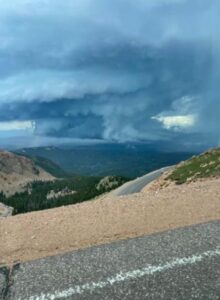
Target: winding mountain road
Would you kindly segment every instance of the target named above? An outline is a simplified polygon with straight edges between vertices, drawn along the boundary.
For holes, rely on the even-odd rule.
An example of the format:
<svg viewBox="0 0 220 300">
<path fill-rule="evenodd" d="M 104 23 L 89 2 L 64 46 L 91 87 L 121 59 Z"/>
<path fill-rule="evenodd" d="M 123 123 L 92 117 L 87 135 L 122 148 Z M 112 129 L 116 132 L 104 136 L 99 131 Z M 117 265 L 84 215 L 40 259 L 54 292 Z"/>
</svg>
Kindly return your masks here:
<svg viewBox="0 0 220 300">
<path fill-rule="evenodd" d="M 140 192 L 146 185 L 158 178 L 165 172 L 169 170 L 175 166 L 168 166 L 155 171 L 149 173 L 145 175 L 134 180 L 128 182 L 123 185 L 112 192 L 112 195 L 117 196 L 122 196 Z"/>
</svg>

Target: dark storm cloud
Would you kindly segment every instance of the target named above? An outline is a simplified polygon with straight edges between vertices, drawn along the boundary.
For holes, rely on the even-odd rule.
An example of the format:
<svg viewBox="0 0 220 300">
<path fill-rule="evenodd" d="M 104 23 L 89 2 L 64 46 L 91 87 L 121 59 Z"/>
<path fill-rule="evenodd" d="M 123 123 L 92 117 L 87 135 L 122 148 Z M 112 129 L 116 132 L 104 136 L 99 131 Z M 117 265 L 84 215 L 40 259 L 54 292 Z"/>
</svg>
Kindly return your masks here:
<svg viewBox="0 0 220 300">
<path fill-rule="evenodd" d="M 115 0 L 111 1 L 91 0 L 64 1 L 38 0 L 34 1 L 24 0 L 0 1 L 0 121 L 35 121 L 34 134 L 40 136 L 87 139 L 98 139 L 122 141 L 137 141 L 183 139 L 187 143 L 199 143 L 200 136 L 207 138 L 206 145 L 218 144 L 220 140 L 219 133 L 220 126 L 218 120 L 220 111 L 219 102 L 220 58 L 219 51 L 220 41 L 218 33 L 220 22 L 218 15 L 220 5 L 217 0 L 208 1 L 198 0 L 191 1 L 183 0 L 157 0 L 151 1 Z"/>
</svg>

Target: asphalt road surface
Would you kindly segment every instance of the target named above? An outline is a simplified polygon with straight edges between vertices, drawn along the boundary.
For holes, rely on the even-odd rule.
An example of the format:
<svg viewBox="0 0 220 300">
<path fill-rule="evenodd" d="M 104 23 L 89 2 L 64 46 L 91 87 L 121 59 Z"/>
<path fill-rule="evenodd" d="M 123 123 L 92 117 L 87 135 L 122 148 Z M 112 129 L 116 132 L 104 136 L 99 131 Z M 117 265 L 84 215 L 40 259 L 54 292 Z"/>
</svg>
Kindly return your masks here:
<svg viewBox="0 0 220 300">
<path fill-rule="evenodd" d="M 161 300 L 159 299 L 176 300 L 183 299 L 216 300 L 220 299 L 220 221 L 174 230 L 162 233 L 94 247 L 66 254 L 21 264 L 14 267 L 8 276 L 6 271 L 0 272 L 1 276 L 6 276 L 6 280 L 2 278 L 0 282 L 8 281 L 1 289 L 5 289 L 3 299 L 29 300 L 64 299 L 118 300 L 125 299 L 131 300 L 150 299 Z"/>
<path fill-rule="evenodd" d="M 140 192 L 146 185 L 158 178 L 166 171 L 167 171 L 174 166 L 168 166 L 170 167 L 165 167 L 147 174 L 134 180 L 128 182 L 123 185 L 114 191 L 111 193 L 116 196 L 120 196 L 127 195 Z"/>
</svg>

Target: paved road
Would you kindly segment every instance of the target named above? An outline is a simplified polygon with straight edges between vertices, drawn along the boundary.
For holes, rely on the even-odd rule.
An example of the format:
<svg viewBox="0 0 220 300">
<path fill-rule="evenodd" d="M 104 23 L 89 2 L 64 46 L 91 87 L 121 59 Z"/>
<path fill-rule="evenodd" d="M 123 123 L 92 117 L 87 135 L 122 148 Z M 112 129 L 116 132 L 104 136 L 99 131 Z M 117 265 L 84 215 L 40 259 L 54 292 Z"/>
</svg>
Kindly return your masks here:
<svg viewBox="0 0 220 300">
<path fill-rule="evenodd" d="M 72 299 L 103 300 L 123 299 L 134 300 L 147 299 L 188 300 L 192 299 L 207 300 L 220 300 L 220 221 L 175 230 L 150 236 L 132 239 L 95 247 L 58 256 L 18 265 L 12 271 L 10 278 L 11 285 L 3 299 L 9 300 L 13 299 L 20 300 Z"/>
<path fill-rule="evenodd" d="M 147 174 L 134 180 L 128 182 L 111 193 L 114 195 L 117 196 L 127 195 L 140 192 L 147 184 L 158 178 L 166 171 L 173 167 L 174 166 L 168 166 L 170 167 L 165 167 Z"/>
<path fill-rule="evenodd" d="M 0 271 L 0 299 L 2 299 L 4 292 L 6 292 L 7 285 L 8 271 L 6 268 L 1 268 Z"/>
</svg>

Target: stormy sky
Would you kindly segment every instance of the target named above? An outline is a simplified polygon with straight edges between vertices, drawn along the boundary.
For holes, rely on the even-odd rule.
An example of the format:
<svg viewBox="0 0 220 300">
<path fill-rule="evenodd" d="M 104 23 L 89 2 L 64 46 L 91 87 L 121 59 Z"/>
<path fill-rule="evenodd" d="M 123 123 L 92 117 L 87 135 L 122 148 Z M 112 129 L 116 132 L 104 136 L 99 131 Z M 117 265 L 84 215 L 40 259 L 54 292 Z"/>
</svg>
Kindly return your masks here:
<svg viewBox="0 0 220 300">
<path fill-rule="evenodd" d="M 60 143 L 69 141 L 84 142 L 94 141 L 119 142 L 156 142 L 161 141 L 173 144 L 175 149 L 175 142 L 189 148 L 216 146 L 220 144 L 220 37 L 219 33 L 220 23 L 220 0 L 214 0 L 79 0 L 0 0 L 0 147 L 9 140 L 20 141 L 25 144 L 37 146 L 43 143 Z"/>
</svg>

